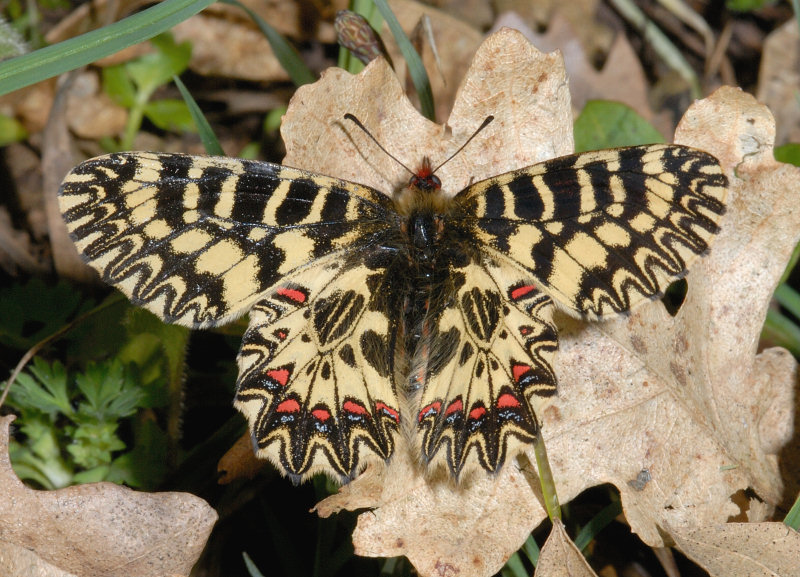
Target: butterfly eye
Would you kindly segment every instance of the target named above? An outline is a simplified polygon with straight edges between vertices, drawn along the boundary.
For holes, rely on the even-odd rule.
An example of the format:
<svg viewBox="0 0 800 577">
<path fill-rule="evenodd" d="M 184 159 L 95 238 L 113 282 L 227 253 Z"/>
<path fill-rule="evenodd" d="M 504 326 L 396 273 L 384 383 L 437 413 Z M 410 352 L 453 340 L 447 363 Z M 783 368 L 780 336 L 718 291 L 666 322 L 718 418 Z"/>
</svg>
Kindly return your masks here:
<svg viewBox="0 0 800 577">
<path fill-rule="evenodd" d="M 411 177 L 409 181 L 409 186 L 422 191 L 431 192 L 441 189 L 441 181 L 438 176 L 431 174 L 418 174 Z"/>
</svg>

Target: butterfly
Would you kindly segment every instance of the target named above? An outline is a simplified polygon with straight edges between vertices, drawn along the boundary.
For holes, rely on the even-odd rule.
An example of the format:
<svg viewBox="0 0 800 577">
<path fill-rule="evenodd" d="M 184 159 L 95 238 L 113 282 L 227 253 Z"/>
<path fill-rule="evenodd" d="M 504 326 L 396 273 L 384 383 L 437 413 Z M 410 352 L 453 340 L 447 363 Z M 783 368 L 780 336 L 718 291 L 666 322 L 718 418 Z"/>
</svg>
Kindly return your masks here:
<svg viewBox="0 0 800 577">
<path fill-rule="evenodd" d="M 493 474 L 534 442 L 540 429 L 531 401 L 557 393 L 553 359 L 558 347 L 554 308 L 588 319 L 608 319 L 658 296 L 709 248 L 725 209 L 727 179 L 714 156 L 685 146 L 656 144 L 567 155 L 473 183 L 455 195 L 445 195 L 429 160 L 425 158 L 406 187 L 388 194 L 360 184 L 277 164 L 239 159 L 139 152 L 114 153 L 85 161 L 67 175 L 58 194 L 62 214 L 79 252 L 104 280 L 165 321 L 195 328 L 214 327 L 249 313 L 249 325 L 242 340 L 235 405 L 248 419 L 256 452 L 297 483 L 320 472 L 347 483 L 369 463 L 390 460 L 402 435 L 427 472 L 444 468 L 455 480 L 482 470 Z"/>
</svg>

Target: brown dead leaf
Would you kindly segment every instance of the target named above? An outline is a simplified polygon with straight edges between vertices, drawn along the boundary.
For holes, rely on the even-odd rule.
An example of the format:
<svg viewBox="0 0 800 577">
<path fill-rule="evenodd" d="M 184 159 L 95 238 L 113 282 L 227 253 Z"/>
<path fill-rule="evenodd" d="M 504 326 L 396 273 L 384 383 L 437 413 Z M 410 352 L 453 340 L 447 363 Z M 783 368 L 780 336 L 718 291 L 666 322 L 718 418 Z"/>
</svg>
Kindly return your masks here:
<svg viewBox="0 0 800 577">
<path fill-rule="evenodd" d="M 494 3 L 498 13 L 514 12 L 518 14 L 525 23 L 527 27 L 532 29 L 549 28 L 556 19 L 565 19 L 577 34 L 581 45 L 585 47 L 586 51 L 591 57 L 607 53 L 614 39 L 614 31 L 608 26 L 606 18 L 598 17 L 598 6 L 602 4 L 597 0 L 576 0 L 569 2 L 565 2 L 557 0 L 540 0 L 536 2 L 531 2 L 527 0 L 498 0 Z"/>
<path fill-rule="evenodd" d="M 86 577 L 140 577 L 163 577 L 169 575 L 187 575 L 196 561 L 217 518 L 216 513 L 204 500 L 187 493 L 142 493 L 111 483 L 96 483 L 70 487 L 55 491 L 37 491 L 27 488 L 14 474 L 8 458 L 9 427 L 14 417 L 0 417 L 0 575 L 11 575 L 19 566 L 19 546 L 32 552 L 41 560 L 63 571 Z M 42 575 L 59 575 L 42 571 Z"/>
<path fill-rule="evenodd" d="M 769 34 L 764 43 L 757 90 L 756 94 L 758 99 L 768 105 L 778 120 L 777 144 L 800 141 L 800 110 L 797 104 L 797 94 L 800 89 L 800 34 L 796 20 L 790 18 L 786 23 Z"/>
<path fill-rule="evenodd" d="M 285 81 L 290 78 L 275 56 L 269 43 L 261 32 L 244 22 L 227 20 L 204 14 L 199 14 L 180 23 L 172 29 L 176 42 L 190 41 L 192 45 L 192 52 L 189 68 L 202 75 L 217 76 L 255 81 Z"/>
<path fill-rule="evenodd" d="M 559 13 L 555 13 L 545 33 L 537 33 L 523 24 L 515 13 L 507 13 L 498 19 L 497 26 L 506 25 L 520 30 L 530 42 L 543 51 L 558 50 L 562 53 L 570 87 L 571 102 L 574 110 L 582 110 L 588 100 L 597 99 L 614 100 L 628 105 L 643 117 L 652 122 L 655 116 L 648 101 L 648 83 L 640 61 L 624 34 L 618 34 L 609 50 L 602 70 L 598 71 L 592 63 L 592 57 L 584 48 L 569 21 Z"/>
<path fill-rule="evenodd" d="M 80 72 L 74 71 L 65 75 L 56 93 L 50 113 L 50 120 L 45 129 L 43 137 L 41 165 L 42 179 L 41 190 L 47 192 L 44 196 L 44 208 L 52 252 L 54 266 L 60 277 L 79 282 L 89 283 L 97 279 L 97 273 L 87 265 L 79 255 L 75 246 L 69 237 L 66 226 L 58 206 L 57 193 L 61 181 L 77 159 L 67 121 L 71 87 Z"/>
<path fill-rule="evenodd" d="M 679 126 L 676 141 L 707 150 L 718 157 L 732 182 L 730 206 L 713 250 L 689 274 L 687 300 L 673 318 L 659 302 L 647 304 L 625 318 L 601 324 L 562 319 L 561 348 L 555 363 L 560 395 L 551 403 L 538 408 L 559 494 L 564 503 L 589 487 L 608 482 L 619 488 L 627 520 L 645 542 L 658 548 L 671 544 L 666 530 L 685 531 L 726 521 L 742 512 L 732 499 L 751 487 L 769 506 L 758 509 L 763 516 L 782 497 L 777 455 L 792 433 L 792 394 L 797 382 L 795 362 L 786 351 L 774 348 L 756 356 L 757 342 L 769 299 L 800 233 L 800 211 L 793 210 L 800 187 L 798 169 L 776 163 L 770 155 L 775 126 L 767 110 L 739 90 L 723 89 L 691 108 Z M 287 149 L 286 164 L 351 180 L 388 192 L 407 182 L 408 174 L 342 118 L 347 111 L 357 116 L 387 149 L 412 167 L 428 154 L 435 164 L 461 145 L 490 113 L 496 117 L 492 125 L 438 173 L 445 191 L 454 194 L 473 181 L 572 152 L 572 127 L 565 72 L 559 54 L 540 54 L 517 32 L 505 29 L 489 37 L 481 46 L 459 90 L 448 124 L 440 127 L 422 118 L 403 96 L 402 89 L 385 63 L 376 60 L 357 77 L 332 69 L 317 83 L 298 90 L 285 116 L 282 130 Z M 458 486 L 421 476 L 401 448 L 384 470 L 372 470 L 320 505 L 327 513 L 342 508 L 371 508 L 360 516 L 353 540 L 358 554 L 380 556 L 407 555 L 422 575 L 492 575 L 545 516 L 538 499 L 538 480 L 528 462 L 510 463 L 495 477 L 476 477 Z M 651 476 L 647 483 L 631 483 L 645 468 Z"/>
<path fill-rule="evenodd" d="M 73 573 L 68 573 L 48 563 L 36 555 L 36 553 L 24 547 L 10 543 L 0 541 L 0 568 L 3 572 L 3 577 L 78 577 Z"/>
<path fill-rule="evenodd" d="M 128 117 L 128 111 L 123 107 L 115 103 L 107 93 L 103 91 L 100 78 L 96 71 L 82 71 L 77 74 L 69 88 L 65 90 L 67 100 L 64 120 L 71 131 L 80 138 L 94 140 L 104 137 L 116 136 L 124 131 Z"/>
<path fill-rule="evenodd" d="M 800 533 L 782 523 L 732 523 L 697 528 L 684 534 L 672 533 L 678 545 L 685 554 L 703 567 L 714 577 L 797 577 L 800 573 Z"/>
<path fill-rule="evenodd" d="M 562 522 L 557 518 L 553 523 L 553 527 L 541 551 L 534 577 L 597 577 L 581 552 L 568 536 Z"/>
<path fill-rule="evenodd" d="M 266 461 L 257 459 L 254 453 L 253 448 L 252 437 L 250 433 L 245 433 L 236 442 L 219 460 L 217 470 L 220 475 L 218 479 L 218 484 L 227 484 L 239 479 L 251 479 L 268 464 Z"/>
<path fill-rule="evenodd" d="M 496 477 L 476 477 L 456 487 L 448 480 L 430 480 L 422 475 L 399 438 L 395 454 L 386 468 L 373 467 L 341 489 L 339 493 L 322 501 L 316 508 L 322 516 L 344 509 L 354 510 L 368 508 L 373 510 L 360 516 L 353 538 L 356 554 L 373 557 L 407 556 L 421 575 L 492 575 L 498 571 L 530 533 L 530 518 L 543 519 L 546 515 L 530 484 L 539 490 L 535 476 L 525 474 L 515 466 L 505 466 Z M 521 494 L 527 498 L 514 501 Z"/>
<path fill-rule="evenodd" d="M 796 363 L 785 349 L 770 349 L 756 356 L 758 339 L 770 298 L 800 233 L 800 216 L 789 199 L 800 193 L 799 169 L 774 162 L 771 149 L 775 126 L 768 111 L 750 96 L 735 89 L 724 88 L 690 108 L 678 128 L 675 141 L 709 151 L 719 158 L 731 178 L 730 204 L 719 235 L 708 257 L 696 264 L 688 278 L 689 289 L 683 307 L 673 319 L 658 302 L 642 307 L 627 317 L 603 324 L 575 325 L 563 331 L 556 367 L 560 388 L 558 397 L 544 413 L 544 432 L 561 498 L 568 500 L 590 486 L 609 481 L 620 489 L 626 518 L 639 536 L 651 546 L 665 546 L 662 529 L 681 530 L 725 521 L 741 513 L 732 496 L 751 487 L 772 508 L 782 497 L 782 484 L 777 461 L 778 450 L 792 438 L 792 397 L 797 384 Z M 640 492 L 627 484 L 645 467 L 652 479 Z"/>
</svg>

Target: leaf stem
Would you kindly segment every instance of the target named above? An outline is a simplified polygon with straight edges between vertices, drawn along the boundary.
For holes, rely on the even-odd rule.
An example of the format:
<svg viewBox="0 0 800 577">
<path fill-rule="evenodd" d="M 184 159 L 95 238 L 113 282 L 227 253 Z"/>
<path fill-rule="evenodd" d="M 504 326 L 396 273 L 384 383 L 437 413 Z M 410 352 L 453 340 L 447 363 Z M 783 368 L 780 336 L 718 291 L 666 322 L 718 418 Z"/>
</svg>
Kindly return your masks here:
<svg viewBox="0 0 800 577">
<path fill-rule="evenodd" d="M 551 521 L 557 519 L 561 519 L 561 511 L 554 480 L 547 455 L 544 439 L 540 433 L 537 437 L 534 443 L 534 450 L 536 458 L 538 473 L 542 490 L 545 508 Z"/>
</svg>

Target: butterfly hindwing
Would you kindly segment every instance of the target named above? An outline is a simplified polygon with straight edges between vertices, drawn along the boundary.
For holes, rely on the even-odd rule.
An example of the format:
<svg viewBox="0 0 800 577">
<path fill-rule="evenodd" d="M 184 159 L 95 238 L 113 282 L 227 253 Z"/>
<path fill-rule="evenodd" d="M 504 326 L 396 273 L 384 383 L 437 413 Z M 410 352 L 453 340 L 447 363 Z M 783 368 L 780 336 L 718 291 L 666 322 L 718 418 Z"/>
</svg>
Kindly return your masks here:
<svg viewBox="0 0 800 577">
<path fill-rule="evenodd" d="M 707 153 L 682 146 L 652 145 L 584 153 L 559 158 L 473 184 L 456 197 L 467 215 L 463 221 L 488 254 L 503 254 L 531 273 L 551 297 L 566 310 L 592 318 L 620 313 L 661 294 L 669 283 L 683 275 L 695 259 L 706 251 L 723 213 L 727 182 L 718 161 Z"/>
<path fill-rule="evenodd" d="M 235 404 L 248 417 L 258 456 L 269 459 L 297 481 L 320 471 L 326 471 L 343 480 L 350 479 L 370 461 L 384 461 L 392 455 L 400 414 L 392 376 L 393 334 L 395 327 L 374 286 L 383 282 L 385 271 L 360 264 L 344 264 L 337 259 L 324 259 L 275 289 L 253 307 L 239 357 L 240 373 Z"/>
<path fill-rule="evenodd" d="M 255 303 L 260 294 L 299 267 L 331 253 L 348 249 L 370 234 L 363 223 L 384 219 L 391 205 L 388 198 L 366 187 L 274 164 L 236 159 L 136 152 L 112 154 L 85 161 L 66 176 L 59 195 L 60 206 L 69 231 L 80 252 L 101 275 L 104 281 L 119 288 L 136 304 L 143 306 L 167 321 L 196 327 L 216 325 L 243 314 Z"/>
<path fill-rule="evenodd" d="M 430 339 L 422 343 L 420 355 L 426 359 L 424 387 L 420 397 L 418 421 L 420 453 L 431 468 L 445 464 L 456 478 L 480 468 L 495 473 L 505 462 L 530 445 L 538 433 L 538 424 L 530 402 L 533 395 L 548 396 L 556 392 L 556 383 L 552 368 L 552 360 L 557 347 L 557 335 L 552 319 L 552 301 L 529 280 L 519 276 L 518 269 L 503 262 L 486 260 L 482 263 L 474 263 L 451 272 L 457 287 L 452 304 L 434 315 L 435 322 Z"/>
</svg>

